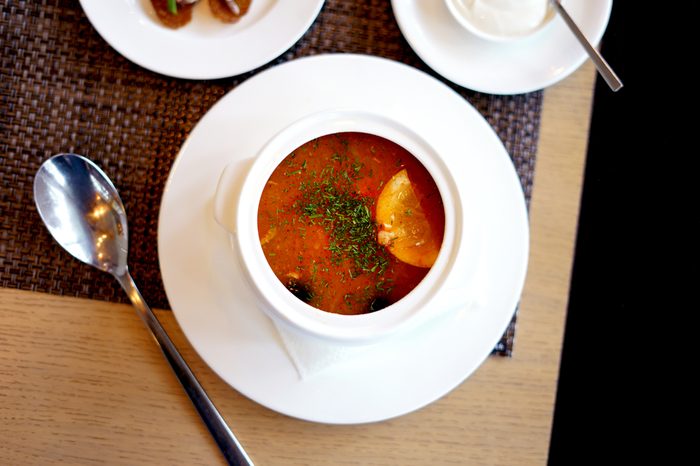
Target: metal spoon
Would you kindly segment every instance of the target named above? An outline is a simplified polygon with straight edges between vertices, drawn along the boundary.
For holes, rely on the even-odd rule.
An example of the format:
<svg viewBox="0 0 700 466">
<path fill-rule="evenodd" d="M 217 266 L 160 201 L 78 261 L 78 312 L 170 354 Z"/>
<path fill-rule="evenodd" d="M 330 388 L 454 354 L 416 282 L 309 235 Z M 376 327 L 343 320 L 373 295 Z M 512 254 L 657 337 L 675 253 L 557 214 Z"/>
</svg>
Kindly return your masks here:
<svg viewBox="0 0 700 466">
<path fill-rule="evenodd" d="M 609 86 L 613 91 L 617 91 L 623 87 L 623 84 L 616 74 L 596 49 L 590 43 L 561 4 L 559 0 L 550 0 L 550 2 L 560 15 L 570 29 L 584 48 L 594 63 L 598 71 Z"/>
<path fill-rule="evenodd" d="M 73 154 L 58 154 L 45 161 L 37 172 L 34 182 L 34 198 L 39 213 L 48 230 L 60 245 L 79 260 L 111 274 L 116 278 L 128 295 L 143 322 L 147 326 L 228 462 L 233 465 L 252 465 L 252 462 L 190 369 L 141 295 L 128 271 L 127 263 L 128 241 L 127 221 L 124 206 L 115 187 L 101 169 L 87 158 Z"/>
</svg>

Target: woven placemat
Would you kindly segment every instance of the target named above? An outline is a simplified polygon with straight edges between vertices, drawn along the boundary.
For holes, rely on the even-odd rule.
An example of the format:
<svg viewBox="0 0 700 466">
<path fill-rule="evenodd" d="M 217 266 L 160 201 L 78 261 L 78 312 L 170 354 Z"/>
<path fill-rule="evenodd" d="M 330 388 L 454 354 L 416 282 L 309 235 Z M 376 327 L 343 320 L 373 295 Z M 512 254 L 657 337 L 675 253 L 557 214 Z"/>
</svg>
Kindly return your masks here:
<svg viewBox="0 0 700 466">
<path fill-rule="evenodd" d="M 0 0 L 0 217 L 3 223 L 0 238 L 0 284 L 5 287 L 121 302 L 128 301 L 112 277 L 80 263 L 57 246 L 43 226 L 34 206 L 32 191 L 33 176 L 43 160 L 58 152 L 74 152 L 90 157 L 108 173 L 119 190 L 130 217 L 130 267 L 147 300 L 155 307 L 169 309 L 159 269 L 156 246 L 158 209 L 165 182 L 174 159 L 188 134 L 209 108 L 226 93 L 261 69 L 232 78 L 212 81 L 188 81 L 161 76 L 133 64 L 113 50 L 92 27 L 76 0 L 28 1 Z M 414 66 L 440 79 L 415 54 L 401 35 L 388 0 L 327 0 L 317 20 L 297 44 L 263 69 L 298 57 L 335 52 L 364 53 L 388 58 Z M 513 96 L 494 96 L 474 92 L 446 82 L 480 111 L 499 134 L 515 164 L 529 202 L 531 190 L 542 100 L 542 92 Z M 515 318 L 494 352 L 505 355 L 511 354 L 515 329 Z"/>
</svg>

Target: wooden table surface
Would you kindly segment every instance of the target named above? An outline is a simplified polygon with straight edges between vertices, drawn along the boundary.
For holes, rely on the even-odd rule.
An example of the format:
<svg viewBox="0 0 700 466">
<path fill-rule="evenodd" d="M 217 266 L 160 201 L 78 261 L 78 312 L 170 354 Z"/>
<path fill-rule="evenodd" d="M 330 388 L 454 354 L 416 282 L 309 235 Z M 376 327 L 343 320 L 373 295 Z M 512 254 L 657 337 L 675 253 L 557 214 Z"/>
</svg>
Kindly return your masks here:
<svg viewBox="0 0 700 466">
<path fill-rule="evenodd" d="M 545 465 L 549 444 L 571 270 L 595 74 L 590 62 L 564 81 L 546 90 L 531 210 L 531 257 L 519 315 L 513 358 L 490 357 L 473 375 L 448 395 L 421 410 L 393 420 L 360 426 L 327 426 L 289 418 L 254 403 L 228 386 L 203 363 L 184 337 L 171 312 L 158 311 L 157 315 L 256 465 L 331 464 L 425 465 L 446 464 Z M 0 288 L 0 464 L 136 464 L 201 465 L 224 464 L 224 460 L 169 367 L 130 306 Z"/>
</svg>

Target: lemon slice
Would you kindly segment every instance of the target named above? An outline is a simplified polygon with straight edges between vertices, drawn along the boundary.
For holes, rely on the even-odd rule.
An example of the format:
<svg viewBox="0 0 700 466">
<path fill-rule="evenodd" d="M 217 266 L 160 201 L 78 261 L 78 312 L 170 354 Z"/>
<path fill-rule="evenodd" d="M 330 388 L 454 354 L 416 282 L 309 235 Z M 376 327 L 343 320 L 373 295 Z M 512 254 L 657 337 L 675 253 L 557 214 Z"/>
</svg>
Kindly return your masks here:
<svg viewBox="0 0 700 466">
<path fill-rule="evenodd" d="M 392 177 L 384 187 L 377 200 L 376 211 L 376 221 L 378 225 L 378 242 L 383 245 L 399 260 L 414 266 L 425 268 L 431 267 L 435 261 L 439 251 L 440 245 L 435 237 L 410 180 L 406 169 L 402 169 Z"/>
</svg>

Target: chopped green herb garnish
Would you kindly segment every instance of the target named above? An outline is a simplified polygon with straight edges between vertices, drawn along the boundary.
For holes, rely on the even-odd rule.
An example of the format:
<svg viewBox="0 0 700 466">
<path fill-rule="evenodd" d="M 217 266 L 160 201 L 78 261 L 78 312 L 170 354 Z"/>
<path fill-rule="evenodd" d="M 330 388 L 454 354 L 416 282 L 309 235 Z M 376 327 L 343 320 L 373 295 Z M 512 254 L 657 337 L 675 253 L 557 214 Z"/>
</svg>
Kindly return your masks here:
<svg viewBox="0 0 700 466">
<path fill-rule="evenodd" d="M 358 175 L 361 169 L 361 168 L 365 165 L 357 161 L 352 164 L 352 168 L 355 175 Z"/>
<path fill-rule="evenodd" d="M 171 14 L 177 14 L 177 7 L 176 0 L 168 0 L 167 2 L 167 6 L 168 10 Z"/>
<path fill-rule="evenodd" d="M 328 250 L 331 254 L 331 262 L 338 265 L 347 260 L 351 262 L 350 279 L 362 273 L 374 273 L 383 274 L 389 263 L 385 249 L 376 242 L 377 228 L 371 216 L 370 206 L 374 203 L 372 198 L 359 195 L 354 186 L 354 181 L 359 175 L 363 164 L 353 163 L 349 170 L 339 170 L 337 176 L 333 166 L 323 168 L 321 181 L 316 181 L 299 186 L 301 199 L 298 203 L 297 211 L 304 217 L 314 222 L 320 219 L 320 223 L 330 235 Z"/>
</svg>

